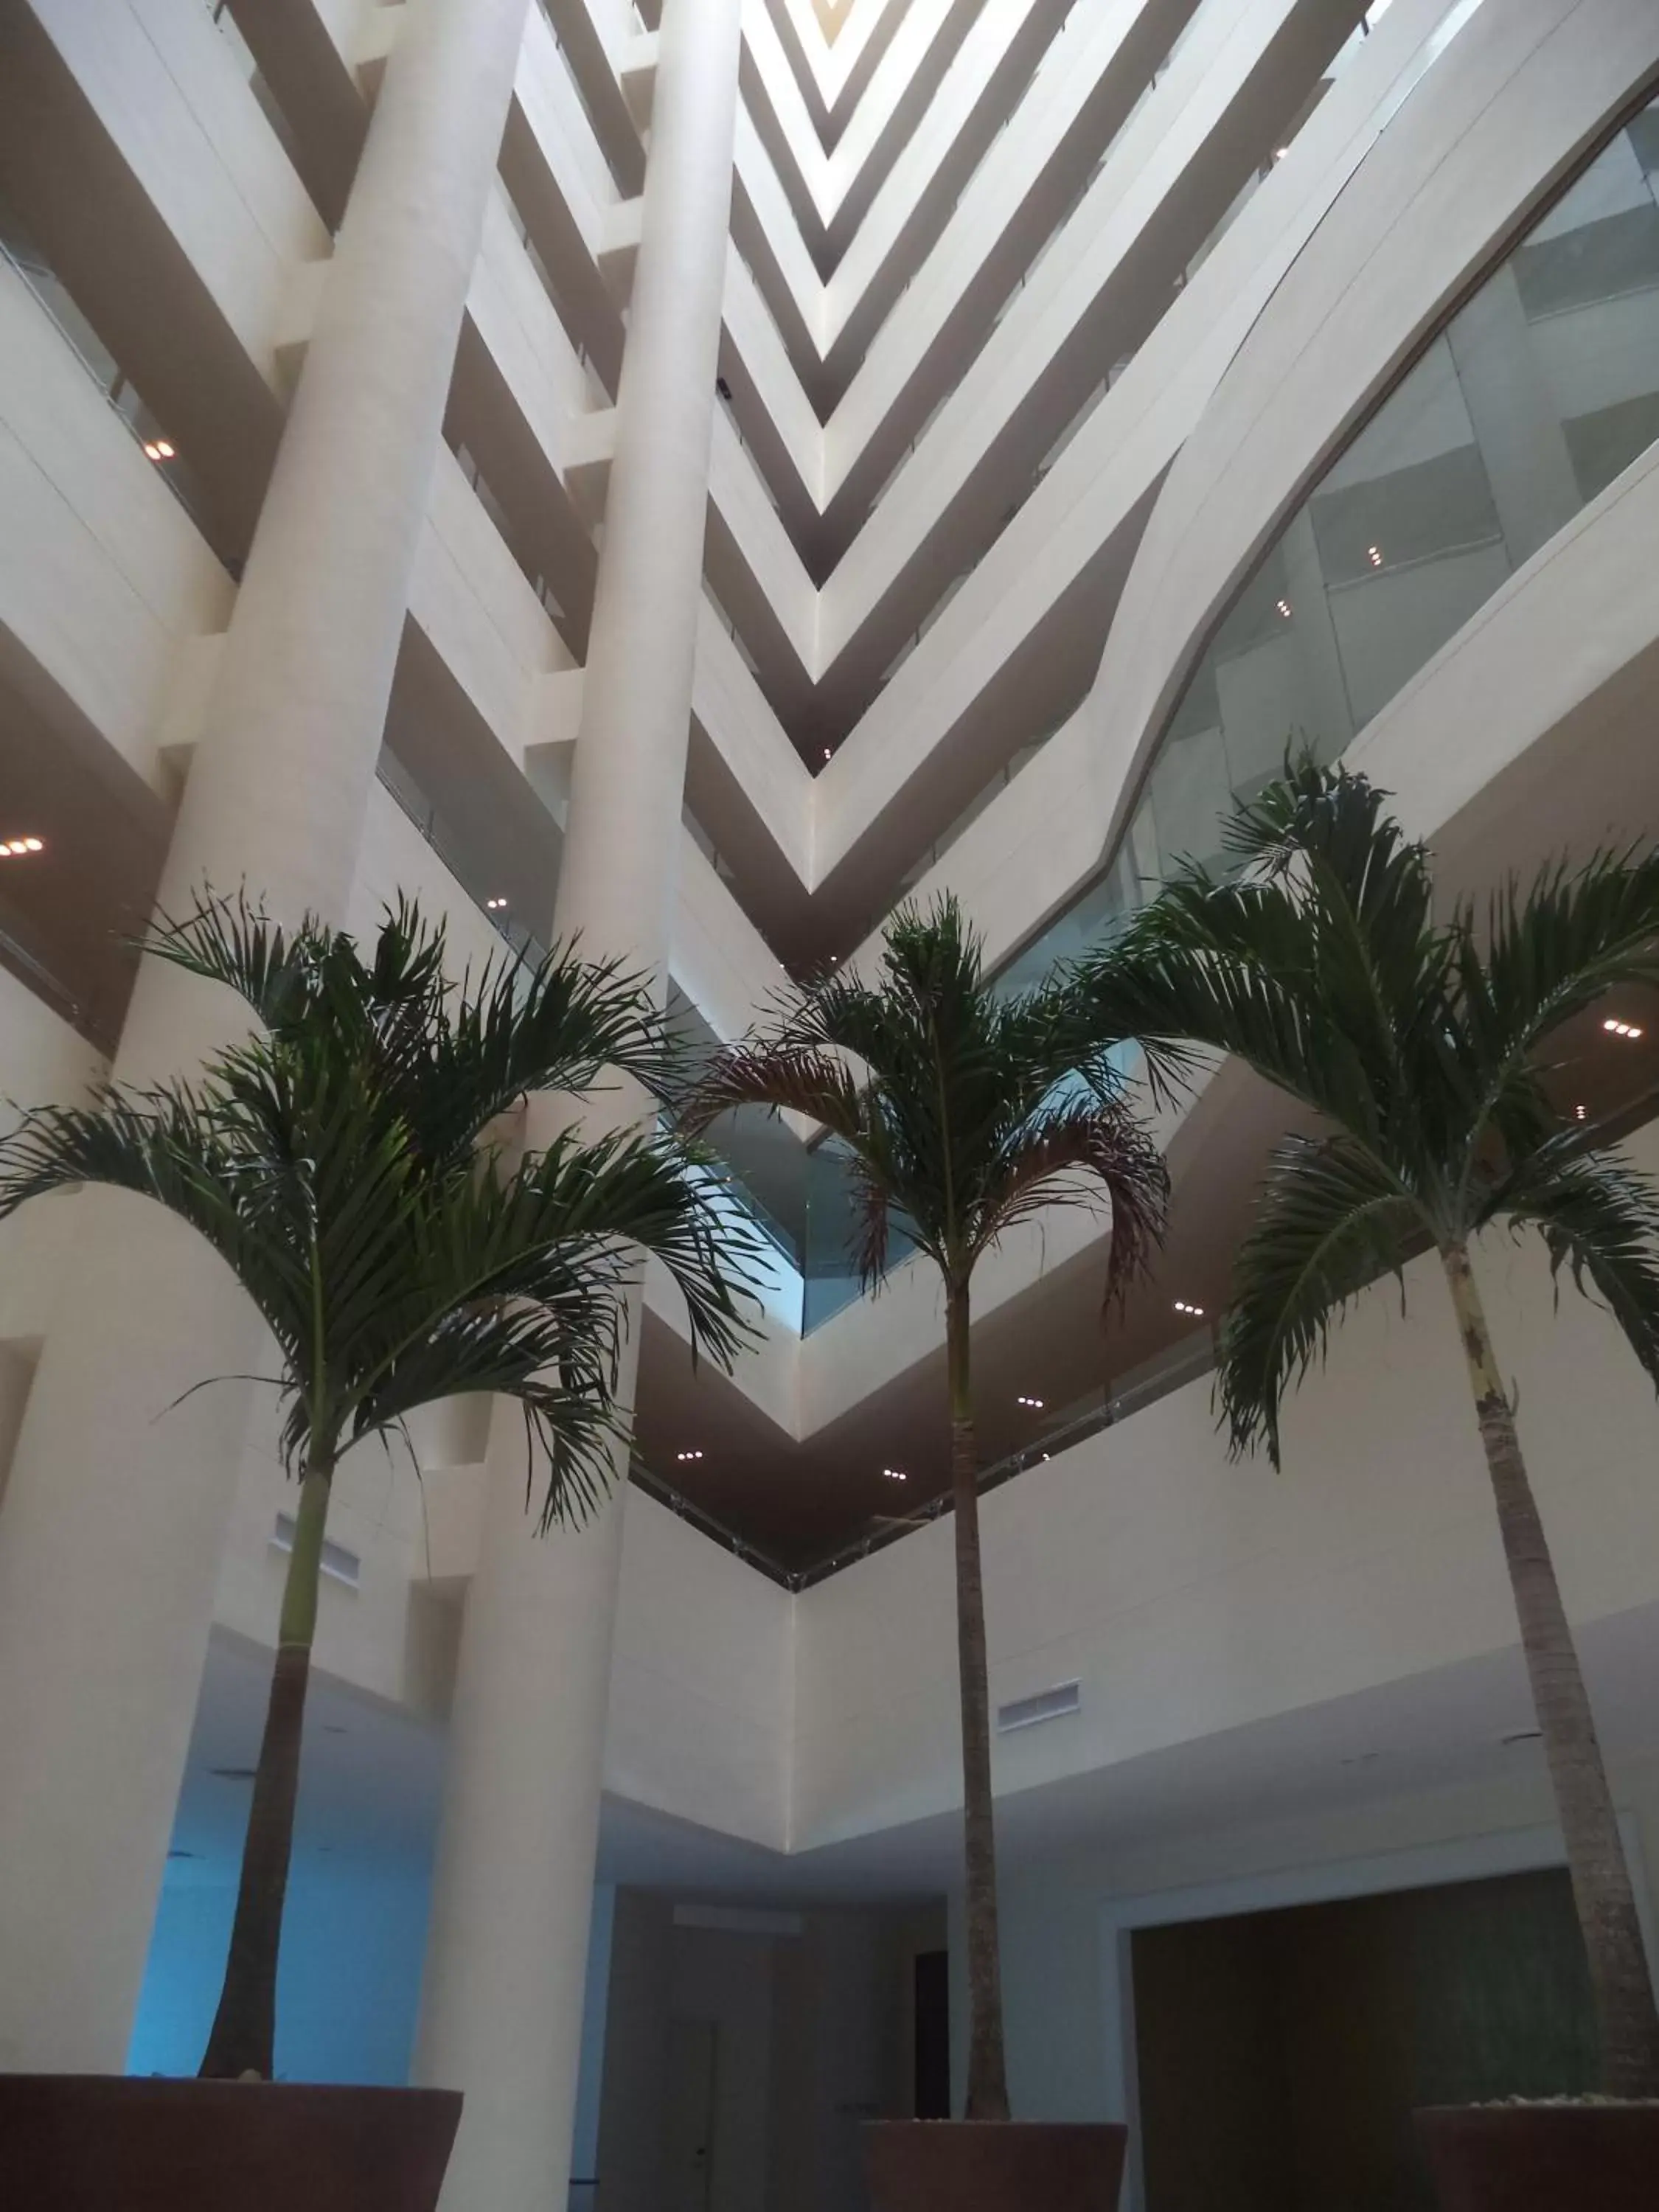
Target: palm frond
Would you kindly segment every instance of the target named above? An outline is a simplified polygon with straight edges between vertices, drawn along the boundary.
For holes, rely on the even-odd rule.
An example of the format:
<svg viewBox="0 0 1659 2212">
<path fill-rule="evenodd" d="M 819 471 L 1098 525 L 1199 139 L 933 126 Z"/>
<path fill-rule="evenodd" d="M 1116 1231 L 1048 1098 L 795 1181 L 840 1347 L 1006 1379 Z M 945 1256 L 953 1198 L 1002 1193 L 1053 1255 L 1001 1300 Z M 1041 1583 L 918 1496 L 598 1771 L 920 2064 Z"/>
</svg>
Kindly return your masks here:
<svg viewBox="0 0 1659 2212">
<path fill-rule="evenodd" d="M 1110 952 L 1110 989 L 1127 1002 L 1139 1027 L 1238 1058 L 1273 1085 L 1340 1119 L 1345 1106 L 1364 1095 L 1363 1072 L 1352 1050 L 1328 1022 L 1297 909 L 1278 886 L 1220 883 L 1196 872 L 1173 881 L 1135 920 Z M 1096 988 L 1097 957 L 1079 963 L 1079 988 L 1087 995 Z"/>
<path fill-rule="evenodd" d="M 194 1229 L 247 1288 L 267 1320 L 281 1334 L 305 1296 L 302 1275 L 289 1252 L 270 1247 L 259 1232 L 258 1215 L 269 1199 L 271 1164 L 247 1158 L 221 1132 L 198 1092 L 180 1087 L 145 1091 L 109 1091 L 100 1105 L 86 1109 L 51 1106 L 33 1109 L 0 1144 L 0 1219 L 48 1191 L 94 1184 L 128 1190 L 161 1204 Z"/>
<path fill-rule="evenodd" d="M 1544 1237 L 1554 1277 L 1565 1269 L 1580 1291 L 1593 1291 L 1615 1319 L 1644 1370 L 1659 1389 L 1659 1188 L 1615 1151 L 1588 1149 L 1581 1128 L 1560 1131 L 1535 1149 L 1510 1181 L 1494 1192 L 1492 1210 L 1516 1227 L 1535 1227 Z"/>
<path fill-rule="evenodd" d="M 630 1078 L 660 1099 L 670 1088 L 672 1059 L 666 1030 L 648 978 L 618 962 L 581 960 L 574 946 L 555 946 L 533 966 L 507 957 L 492 963 L 459 994 L 451 1016 L 430 1027 L 415 1075 L 422 1098 L 441 1109 L 452 1102 L 465 1110 L 446 1117 L 470 1143 L 481 1128 L 526 1095 L 541 1091 L 584 1093 L 611 1075 Z M 439 1123 L 427 1139 L 435 1150 L 441 1146 L 446 1132 Z"/>
<path fill-rule="evenodd" d="M 143 952 L 236 993 L 266 1027 L 277 1024 L 310 998 L 316 963 L 325 949 L 327 933 L 308 919 L 291 935 L 275 924 L 248 896 L 245 887 L 230 895 L 205 892 L 191 912 L 176 920 L 162 916 L 138 941 Z"/>
<path fill-rule="evenodd" d="M 239 990 L 265 1024 L 218 1054 L 199 1082 L 108 1094 L 92 1109 L 42 1109 L 0 1143 L 0 1217 L 49 1188 L 97 1182 L 137 1190 L 189 1222 L 222 1256 L 273 1332 L 283 1363 L 283 1451 L 293 1466 L 400 1426 L 411 1411 L 435 1399 L 483 1389 L 517 1397 L 551 1469 L 544 1516 L 588 1510 L 608 1479 L 609 1451 L 627 1426 L 615 1398 L 627 1299 L 648 1254 L 660 1259 L 685 1300 L 693 1351 L 728 1364 L 749 1334 L 745 1297 L 760 1240 L 712 1203 L 709 1162 L 690 1143 L 659 1133 L 584 1140 L 573 1130 L 511 1169 L 476 1145 L 478 1134 L 527 1084 L 593 1079 L 606 1066 L 639 1074 L 658 1066 L 663 1035 L 641 984 L 613 966 L 555 954 L 527 975 L 490 969 L 476 987 L 446 979 L 444 933 L 405 904 L 390 912 L 368 962 L 348 936 L 307 923 L 287 938 L 240 899 L 205 902 L 154 948 L 186 969 Z"/>
<path fill-rule="evenodd" d="M 704 1133 L 722 1114 L 747 1108 L 798 1112 L 848 1139 L 857 1135 L 861 1119 L 859 1089 L 847 1066 L 802 1024 L 792 1019 L 770 1035 L 751 1035 L 722 1046 L 678 1104 L 680 1125 L 693 1133 Z"/>
<path fill-rule="evenodd" d="M 1111 1233 L 1103 1301 L 1109 1308 L 1145 1273 L 1164 1235 L 1170 1187 L 1167 1166 L 1146 1130 L 1121 1104 L 1085 1091 L 1053 1098 L 1036 1111 L 1004 1147 L 1001 1182 L 988 1193 L 977 1249 L 981 1252 L 1013 1226 L 1054 1205 L 1110 1209 Z"/>
<path fill-rule="evenodd" d="M 1273 1154 L 1254 1222 L 1236 1257 L 1231 1301 L 1222 1329 L 1218 1384 L 1222 1414 L 1235 1454 L 1264 1445 L 1276 1467 L 1279 1458 L 1279 1410 L 1284 1394 L 1324 1352 L 1331 1330 L 1350 1302 L 1382 1273 L 1401 1273 L 1405 1253 L 1424 1224 L 1412 1199 L 1370 1153 L 1345 1133 L 1317 1139 L 1288 1136 Z"/>
<path fill-rule="evenodd" d="M 838 971 L 781 1003 L 762 1029 L 716 1053 L 685 1103 L 688 1125 L 706 1129 L 720 1114 L 749 1105 L 794 1109 L 822 1123 L 833 1138 L 848 1186 L 850 1255 L 867 1288 L 879 1286 L 896 1233 L 929 1256 L 951 1282 L 959 1283 L 1004 1231 L 1048 1201 L 1101 1201 L 1108 1172 L 1121 1177 L 1126 1233 L 1114 1250 L 1113 1282 L 1144 1256 L 1151 1152 L 1125 1106 L 1126 1082 L 1113 1058 L 1135 1035 L 1120 1018 L 1121 1001 L 1089 1003 L 1066 973 L 1035 989 L 1006 995 L 986 979 L 981 942 L 954 900 L 945 896 L 926 909 L 903 906 L 888 924 L 874 984 Z"/>
<path fill-rule="evenodd" d="M 1659 852 L 1617 854 L 1603 850 L 1577 869 L 1560 862 L 1547 865 L 1525 888 L 1512 877 L 1492 895 L 1482 916 L 1469 902 L 1458 909 L 1457 1026 L 1464 1048 L 1470 1107 L 1463 1174 L 1473 1178 L 1494 1133 L 1510 1158 L 1522 1159 L 1559 1126 L 1540 1084 L 1540 1054 L 1552 1033 L 1618 985 L 1659 985 Z"/>
</svg>

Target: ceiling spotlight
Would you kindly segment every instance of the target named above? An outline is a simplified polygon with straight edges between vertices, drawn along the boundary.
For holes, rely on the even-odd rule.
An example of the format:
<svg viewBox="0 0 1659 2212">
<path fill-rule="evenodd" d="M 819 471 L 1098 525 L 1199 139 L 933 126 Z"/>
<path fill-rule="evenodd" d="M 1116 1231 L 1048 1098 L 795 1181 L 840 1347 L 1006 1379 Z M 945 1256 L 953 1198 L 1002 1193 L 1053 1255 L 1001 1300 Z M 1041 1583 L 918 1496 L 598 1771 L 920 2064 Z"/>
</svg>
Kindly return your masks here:
<svg viewBox="0 0 1659 2212">
<path fill-rule="evenodd" d="M 43 840 L 34 836 L 24 836 L 0 841 L 0 858 L 20 857 L 38 854 L 44 850 Z"/>
<path fill-rule="evenodd" d="M 1587 1110 L 1586 1106 L 1581 1103 L 1575 1106 L 1574 1110 L 1574 1116 L 1576 1120 L 1582 1122 L 1587 1119 Z"/>
<path fill-rule="evenodd" d="M 1194 1317 L 1202 1317 L 1206 1310 L 1202 1306 L 1182 1299 L 1176 1299 L 1174 1303 L 1174 1309 L 1176 1312 Z"/>
<path fill-rule="evenodd" d="M 826 746 L 823 750 L 823 760 L 827 763 L 832 759 L 832 748 Z"/>
<path fill-rule="evenodd" d="M 1291 618 L 1292 610 L 1290 601 L 1281 597 L 1276 603 L 1278 611 L 1283 619 L 1288 620 Z"/>
<path fill-rule="evenodd" d="M 1383 556 L 1380 549 L 1374 544 L 1367 548 L 1367 557 L 1370 563 L 1374 568 L 1380 568 L 1383 564 Z"/>
<path fill-rule="evenodd" d="M 1642 1027 L 1620 1019 L 1609 1018 L 1604 1020 L 1602 1026 L 1605 1031 L 1627 1041 L 1633 1041 L 1640 1038 L 1644 1033 Z"/>
<path fill-rule="evenodd" d="M 147 458 L 154 463 L 161 463 L 176 458 L 176 448 L 171 441 L 163 438 L 144 441 L 143 449 Z"/>
<path fill-rule="evenodd" d="M 677 1460 L 682 1463 L 700 1461 L 705 1456 L 702 1449 L 679 1450 L 676 1455 Z"/>
<path fill-rule="evenodd" d="M 908 1479 L 904 1471 L 888 1467 L 882 1470 L 884 1478 L 891 1481 L 902 1482 Z"/>
<path fill-rule="evenodd" d="M 1043 1410 L 1045 1401 L 1039 1397 L 1024 1395 L 1017 1396 L 1017 1403 L 1021 1407 L 1036 1410 Z"/>
<path fill-rule="evenodd" d="M 505 896 L 491 896 L 485 901 L 486 909 L 492 912 L 505 910 L 509 902 Z"/>
<path fill-rule="evenodd" d="M 1289 147 L 1282 147 L 1275 150 L 1275 161 L 1281 161 L 1287 157 Z"/>
</svg>

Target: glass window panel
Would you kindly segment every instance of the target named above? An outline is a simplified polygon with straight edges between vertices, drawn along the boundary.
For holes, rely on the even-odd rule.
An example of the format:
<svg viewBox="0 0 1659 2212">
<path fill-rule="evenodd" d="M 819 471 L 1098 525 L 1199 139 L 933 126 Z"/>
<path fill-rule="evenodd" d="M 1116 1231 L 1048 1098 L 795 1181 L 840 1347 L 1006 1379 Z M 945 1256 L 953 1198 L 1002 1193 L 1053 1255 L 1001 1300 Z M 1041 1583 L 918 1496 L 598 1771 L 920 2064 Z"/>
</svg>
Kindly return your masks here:
<svg viewBox="0 0 1659 2212">
<path fill-rule="evenodd" d="M 1443 335 L 1433 342 L 1377 413 L 1328 470 L 1315 497 L 1329 497 L 1373 480 L 1390 478 L 1421 463 L 1475 443 L 1475 435 L 1448 343 Z"/>
<path fill-rule="evenodd" d="M 1316 495 L 1310 505 L 1311 520 L 1325 579 L 1331 588 L 1369 581 L 1380 571 L 1439 557 L 1443 553 L 1498 541 L 1502 532 L 1483 456 L 1473 442 L 1345 489 Z"/>
<path fill-rule="evenodd" d="M 1659 393 L 1657 390 L 1567 422 L 1564 427 L 1576 471 L 1586 502 L 1594 498 L 1659 437 Z"/>
<path fill-rule="evenodd" d="M 1375 576 L 1334 597 L 1333 611 L 1348 690 L 1361 726 L 1379 712 L 1500 586 L 1510 572 L 1506 553 L 1499 544 L 1468 550 L 1451 550 L 1440 558 Z"/>
<path fill-rule="evenodd" d="M 1027 988 L 1106 935 L 1182 859 L 1218 860 L 1222 817 L 1279 770 L 1288 745 L 1310 744 L 1322 758 L 1334 758 L 1532 555 L 1659 438 L 1659 107 L 1656 101 L 1606 148 L 1471 298 L 1323 475 L 1225 613 L 1182 692 L 1151 761 L 1145 789 L 1110 863 L 1000 974 L 1004 988 Z M 846 1249 L 854 1216 L 835 1146 L 825 1144 L 810 1157 L 806 1210 L 807 1328 L 859 1294 Z"/>
<path fill-rule="evenodd" d="M 1207 862 L 1214 858 L 1220 818 L 1226 810 L 1230 796 L 1226 750 L 1219 730 L 1164 745 L 1154 767 L 1150 787 L 1152 811 L 1156 827 L 1161 875 L 1188 860 Z"/>
<path fill-rule="evenodd" d="M 1330 465 L 1224 616 L 1178 701 L 1149 769 L 1146 790 L 1110 866 L 1004 972 L 1010 988 L 1035 981 L 1146 896 L 1178 857 L 1216 858 L 1221 815 L 1278 772 L 1288 745 L 1310 744 L 1322 758 L 1334 758 L 1516 571 L 1659 436 L 1659 100 L 1620 132 L 1538 221 Z"/>
<path fill-rule="evenodd" d="M 1650 286 L 1659 281 L 1659 212 L 1650 204 L 1609 216 L 1561 236 L 1521 246 L 1515 258 L 1515 275 L 1528 315 L 1535 319 Z"/>
</svg>

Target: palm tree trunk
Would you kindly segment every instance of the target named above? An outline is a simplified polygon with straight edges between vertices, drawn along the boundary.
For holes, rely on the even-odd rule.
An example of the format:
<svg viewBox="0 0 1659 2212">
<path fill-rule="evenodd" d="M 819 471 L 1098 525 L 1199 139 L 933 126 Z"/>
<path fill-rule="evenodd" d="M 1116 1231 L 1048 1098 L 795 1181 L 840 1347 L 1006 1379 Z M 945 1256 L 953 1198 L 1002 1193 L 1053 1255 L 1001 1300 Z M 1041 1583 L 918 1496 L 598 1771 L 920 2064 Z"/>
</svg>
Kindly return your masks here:
<svg viewBox="0 0 1659 2212">
<path fill-rule="evenodd" d="M 290 1864 L 305 1705 L 316 1618 L 324 1533 L 331 1486 L 332 1462 L 313 1458 L 301 1483 L 264 1728 L 255 1779 L 225 1979 L 199 2076 L 214 2080 L 273 2077 L 276 1984 L 281 1930 Z"/>
<path fill-rule="evenodd" d="M 1010 2115 L 1006 2078 L 990 1751 L 990 1716 L 978 1507 L 978 1465 L 970 1384 L 969 1294 L 965 1286 L 947 1294 L 947 1346 L 951 1428 L 960 1692 L 963 1747 L 969 2036 L 965 2118 L 983 2121 L 1006 2120 Z"/>
<path fill-rule="evenodd" d="M 1603 2089 L 1615 2098 L 1659 2098 L 1659 2022 L 1625 1853 L 1579 1662 L 1466 1247 L 1456 1244 L 1443 1255 L 1498 1510 L 1538 1722 L 1542 1733 L 1589 1970 L 1600 2032 Z"/>
</svg>

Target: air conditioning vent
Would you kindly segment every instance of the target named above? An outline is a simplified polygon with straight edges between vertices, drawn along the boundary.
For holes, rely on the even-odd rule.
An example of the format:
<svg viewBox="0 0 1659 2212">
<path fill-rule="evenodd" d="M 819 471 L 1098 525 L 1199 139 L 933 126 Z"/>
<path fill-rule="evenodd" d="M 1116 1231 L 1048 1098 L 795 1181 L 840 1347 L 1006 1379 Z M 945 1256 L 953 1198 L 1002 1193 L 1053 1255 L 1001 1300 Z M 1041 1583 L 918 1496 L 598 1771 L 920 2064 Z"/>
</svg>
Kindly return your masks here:
<svg viewBox="0 0 1659 2212">
<path fill-rule="evenodd" d="M 678 1903 L 673 1907 L 672 1918 L 676 1927 L 768 1936 L 800 1936 L 805 1933 L 805 1917 L 799 1912 L 715 1905 L 698 1903 Z"/>
<path fill-rule="evenodd" d="M 1080 1709 L 1080 1684 L 1074 1680 L 998 1707 L 996 1723 L 998 1733 L 1007 1733 L 1077 1713 Z"/>
</svg>

